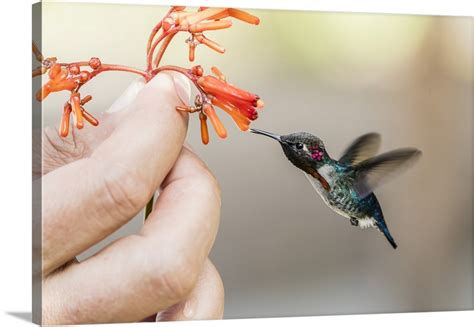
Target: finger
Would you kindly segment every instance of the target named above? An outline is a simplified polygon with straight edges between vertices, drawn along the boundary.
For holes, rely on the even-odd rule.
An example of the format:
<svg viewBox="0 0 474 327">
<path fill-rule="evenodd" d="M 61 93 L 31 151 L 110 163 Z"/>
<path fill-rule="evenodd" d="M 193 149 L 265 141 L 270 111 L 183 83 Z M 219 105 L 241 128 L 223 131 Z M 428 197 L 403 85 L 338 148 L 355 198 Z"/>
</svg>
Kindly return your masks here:
<svg viewBox="0 0 474 327">
<path fill-rule="evenodd" d="M 192 320 L 203 320 L 222 319 L 224 311 L 224 287 L 220 276 L 217 270 L 208 258 L 205 263 L 195 287 L 189 296 L 183 301 L 159 313 L 156 318 L 156 321 L 169 321 Z"/>
<path fill-rule="evenodd" d="M 89 259 L 78 264 L 72 264 L 65 269 L 51 274 L 43 284 L 43 316 L 50 322 L 69 324 L 80 323 L 131 322 L 140 320 L 186 299 L 194 288 L 214 241 L 218 226 L 220 210 L 220 197 L 217 182 L 200 160 L 188 150 L 183 150 L 171 172 L 167 178 L 155 208 L 140 234 L 120 239 Z"/>
<path fill-rule="evenodd" d="M 110 234 L 138 213 L 161 183 L 171 168 L 180 152 L 185 137 L 187 126 L 187 115 L 178 112 L 174 107 L 181 102 L 177 94 L 172 78 L 167 74 L 160 74 L 145 86 L 131 105 L 132 109 L 126 118 L 95 150 L 89 157 L 78 160 L 44 175 L 42 182 L 43 192 L 43 272 L 48 273 L 81 252 Z"/>
<path fill-rule="evenodd" d="M 59 132 L 57 127 L 46 127 L 42 132 L 41 142 L 35 142 L 33 151 L 41 155 L 40 160 L 41 166 L 36 168 L 37 175 L 44 175 L 64 165 L 75 161 L 84 157 L 90 156 L 93 151 L 104 139 L 108 137 L 118 124 L 124 120 L 126 115 L 130 112 L 131 104 L 145 85 L 145 80 L 140 77 L 133 81 L 122 94 L 109 108 L 106 112 L 100 113 L 96 116 L 99 122 L 99 128 L 86 124 L 83 129 L 79 130 L 72 126 L 69 134 L 65 137 L 60 136 Z"/>
<path fill-rule="evenodd" d="M 61 137 L 57 128 L 47 127 L 43 130 L 42 135 L 41 142 L 34 142 L 34 146 L 33 151 L 42 155 L 41 166 L 35 165 L 34 170 L 34 175 L 43 175 L 66 164 L 70 163 L 82 158 L 90 156 L 99 144 L 101 144 L 126 117 L 133 108 L 131 105 L 146 84 L 145 80 L 140 77 L 133 81 L 122 94 L 114 102 L 105 112 L 97 114 L 96 117 L 100 123 L 99 127 L 92 126 L 87 124 L 79 130 L 72 126 L 70 132 L 67 137 Z M 181 74 L 170 72 L 173 77 L 176 92 L 182 102 L 186 105 L 189 100 L 190 86 L 189 82 Z"/>
<path fill-rule="evenodd" d="M 169 255 L 165 248 L 176 248 L 180 254 L 180 260 L 186 263 L 200 263 L 204 262 L 214 241 L 217 230 L 221 203 L 219 186 L 215 178 L 201 159 L 189 149 L 183 147 L 180 155 L 173 168 L 162 184 L 162 191 L 157 199 L 152 212 L 145 222 L 140 234 L 146 236 L 161 235 L 159 241 L 164 250 L 162 255 Z M 177 221 L 185 222 L 178 225 Z M 186 253 L 192 256 L 186 257 Z"/>
</svg>

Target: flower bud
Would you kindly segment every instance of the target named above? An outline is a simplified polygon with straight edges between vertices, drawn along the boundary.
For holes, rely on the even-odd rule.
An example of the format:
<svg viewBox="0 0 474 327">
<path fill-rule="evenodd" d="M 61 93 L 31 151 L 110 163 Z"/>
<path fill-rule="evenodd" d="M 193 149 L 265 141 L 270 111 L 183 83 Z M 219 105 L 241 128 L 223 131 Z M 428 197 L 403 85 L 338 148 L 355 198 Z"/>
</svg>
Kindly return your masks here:
<svg viewBox="0 0 474 327">
<path fill-rule="evenodd" d="M 69 72 L 74 75 L 76 75 L 80 73 L 80 68 L 79 66 L 74 64 L 75 65 L 71 65 L 67 68 L 69 68 Z"/>
<path fill-rule="evenodd" d="M 61 66 L 58 64 L 53 64 L 50 69 L 48 74 L 51 80 L 58 76 L 61 72 Z"/>
<path fill-rule="evenodd" d="M 99 68 L 101 66 L 101 62 L 99 58 L 95 57 L 92 57 L 89 62 L 89 66 L 93 69 L 95 70 Z"/>
<path fill-rule="evenodd" d="M 81 73 L 80 71 L 79 79 L 81 83 L 85 83 L 86 82 L 90 79 L 90 73 L 87 71 L 82 71 Z"/>
<path fill-rule="evenodd" d="M 200 121 L 201 135 L 202 143 L 206 145 L 209 143 L 209 135 L 207 123 L 207 116 L 201 112 L 200 111 L 199 116 Z"/>
<path fill-rule="evenodd" d="M 192 67 L 191 71 L 192 73 L 193 74 L 197 76 L 202 76 L 203 74 L 203 69 L 201 65 L 197 65 L 197 66 Z"/>
</svg>

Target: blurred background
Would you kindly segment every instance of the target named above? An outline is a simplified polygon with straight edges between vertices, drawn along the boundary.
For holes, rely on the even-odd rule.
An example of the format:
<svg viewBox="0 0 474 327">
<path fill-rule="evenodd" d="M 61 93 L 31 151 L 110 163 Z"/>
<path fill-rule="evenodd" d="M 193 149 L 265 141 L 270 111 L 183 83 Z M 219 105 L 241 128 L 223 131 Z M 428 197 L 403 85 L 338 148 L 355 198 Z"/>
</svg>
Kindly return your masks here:
<svg viewBox="0 0 474 327">
<path fill-rule="evenodd" d="M 278 145 L 265 138 L 239 131 L 225 114 L 220 115 L 228 129 L 229 136 L 224 142 L 211 133 L 211 143 L 205 147 L 200 141 L 198 116 L 191 117 L 188 140 L 218 178 L 222 188 L 223 203 L 220 229 L 211 257 L 223 278 L 226 294 L 225 318 L 473 309 L 472 151 L 473 147 L 473 20 L 468 18 L 372 14 L 272 11 L 249 10 L 261 18 L 259 27 L 236 22 L 230 30 L 206 33 L 227 48 L 225 55 L 219 55 L 202 46 L 197 48 L 196 61 L 208 71 L 213 64 L 219 67 L 232 83 L 259 94 L 267 105 L 253 127 L 284 134 L 296 131 L 308 131 L 323 139 L 330 154 L 336 158 L 352 140 L 363 133 L 374 131 L 382 134 L 382 152 L 407 145 L 423 150 L 423 158 L 412 168 L 377 190 L 388 225 L 400 248 L 394 251 L 382 235 L 374 230 L 359 230 L 325 206 L 301 172 L 285 159 Z M 43 3 L 43 51 L 46 56 L 57 56 L 62 62 L 83 60 L 97 55 L 104 62 L 144 67 L 146 41 L 152 27 L 164 14 L 167 8 L 153 6 Z M 101 75 L 82 89 L 95 96 L 87 108 L 93 113 L 104 111 L 135 77 L 129 74 L 112 73 Z M 44 125 L 58 125 L 66 93 L 52 94 L 43 104 Z M 178 35 L 162 61 L 189 68 L 185 35 Z M 112 239 L 138 231 L 143 219 L 138 217 L 112 236 L 80 257 L 85 258 Z"/>
</svg>

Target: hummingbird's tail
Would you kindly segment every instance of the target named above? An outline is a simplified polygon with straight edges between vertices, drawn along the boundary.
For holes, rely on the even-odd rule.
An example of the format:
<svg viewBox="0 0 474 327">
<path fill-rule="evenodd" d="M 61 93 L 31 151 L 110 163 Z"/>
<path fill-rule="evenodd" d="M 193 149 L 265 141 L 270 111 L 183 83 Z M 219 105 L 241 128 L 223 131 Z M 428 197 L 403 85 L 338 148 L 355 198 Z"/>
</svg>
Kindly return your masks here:
<svg viewBox="0 0 474 327">
<path fill-rule="evenodd" d="M 387 227 L 385 225 L 383 226 L 379 226 L 380 230 L 385 236 L 390 244 L 391 244 L 394 249 L 396 249 L 398 246 L 393 238 L 390 233 Z"/>
<path fill-rule="evenodd" d="M 395 241 L 391 235 L 389 231 L 383 215 L 382 211 L 378 202 L 375 197 L 375 200 L 376 208 L 373 214 L 373 218 L 375 218 L 377 227 L 380 232 L 384 234 L 386 238 L 393 248 L 395 250 L 398 246 Z"/>
</svg>

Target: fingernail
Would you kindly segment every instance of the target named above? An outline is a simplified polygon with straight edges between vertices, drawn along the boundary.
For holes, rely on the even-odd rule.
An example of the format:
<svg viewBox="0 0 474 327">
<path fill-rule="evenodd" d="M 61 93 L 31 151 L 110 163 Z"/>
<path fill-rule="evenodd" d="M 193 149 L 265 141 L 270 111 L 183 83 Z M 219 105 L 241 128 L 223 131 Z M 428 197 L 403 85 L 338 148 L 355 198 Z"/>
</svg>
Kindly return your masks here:
<svg viewBox="0 0 474 327">
<path fill-rule="evenodd" d="M 176 72 L 169 72 L 169 74 L 172 78 L 176 93 L 178 96 L 183 105 L 188 105 L 190 101 L 191 93 L 191 85 L 188 79 L 183 74 Z"/>
<path fill-rule="evenodd" d="M 197 307 L 197 301 L 196 297 L 192 296 L 194 297 L 189 298 L 186 302 L 183 310 L 183 314 L 187 319 L 191 319 L 195 316 Z"/>
<path fill-rule="evenodd" d="M 106 112 L 108 113 L 117 112 L 122 110 L 130 105 L 135 99 L 138 93 L 142 90 L 146 83 L 144 78 L 140 77 L 132 82 L 122 94 L 119 98 L 116 99 Z"/>
</svg>

